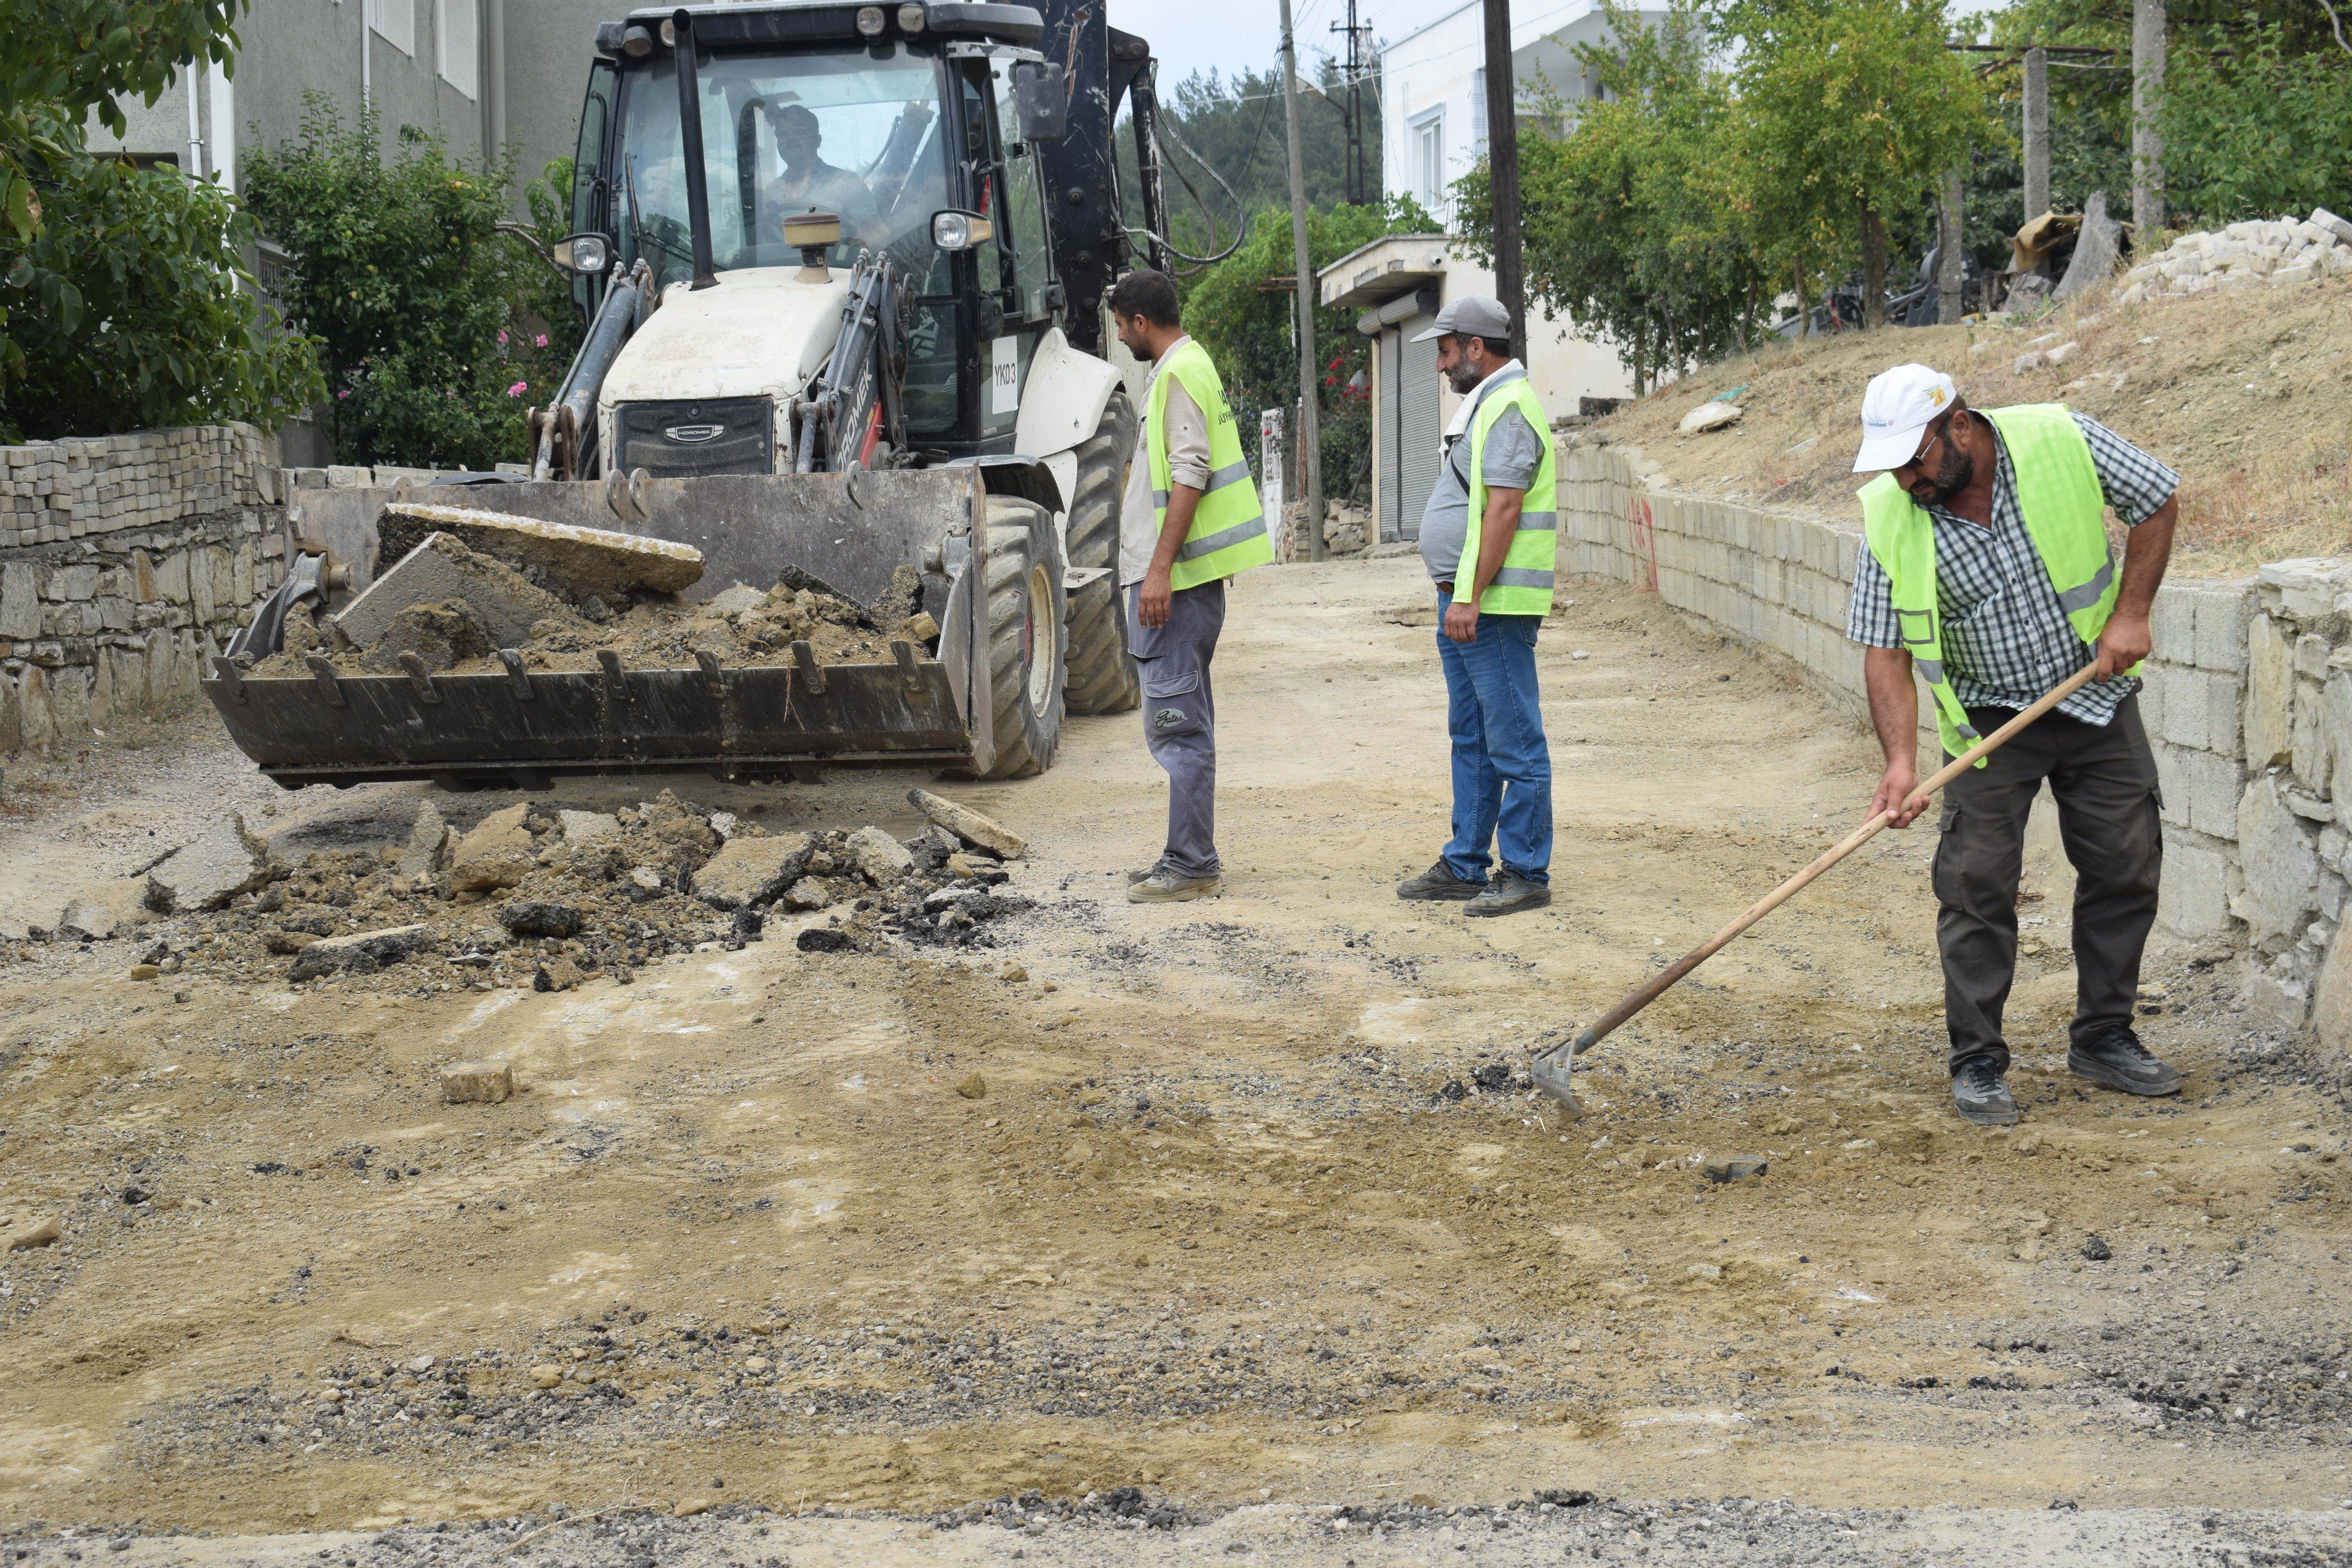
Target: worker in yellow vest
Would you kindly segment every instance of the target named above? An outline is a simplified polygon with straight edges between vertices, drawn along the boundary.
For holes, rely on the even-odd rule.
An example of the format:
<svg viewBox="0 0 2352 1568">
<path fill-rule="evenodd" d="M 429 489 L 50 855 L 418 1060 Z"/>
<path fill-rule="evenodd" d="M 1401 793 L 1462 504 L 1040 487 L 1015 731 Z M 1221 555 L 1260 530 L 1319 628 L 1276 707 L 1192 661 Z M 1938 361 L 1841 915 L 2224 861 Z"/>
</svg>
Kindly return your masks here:
<svg viewBox="0 0 2352 1568">
<path fill-rule="evenodd" d="M 2139 963 L 2156 912 L 2162 851 L 2157 770 L 2137 703 L 2138 664 L 2151 651 L 2150 610 L 2170 552 L 2177 515 L 2177 473 L 2094 420 L 2053 403 L 1978 411 L 1965 406 L 1948 375 L 1911 363 L 1876 376 L 1866 388 L 1856 472 L 1879 472 L 1859 493 L 1866 531 L 1850 602 L 1849 637 L 1864 645 L 1868 700 L 1886 765 L 1868 810 L 1898 810 L 1918 781 L 1916 674 L 1928 687 L 1947 761 L 2091 662 L 2097 678 L 1945 789 L 1933 867 L 1955 1108 L 1967 1121 L 1994 1126 L 2017 1121 L 2002 1017 L 2016 963 L 2018 889 L 2027 815 L 2044 781 L 2055 796 L 2066 854 L 2077 872 L 2071 927 L 2078 994 L 2067 1058 L 2070 1072 L 2135 1096 L 2172 1095 L 2182 1077 L 2142 1045 L 2133 1027 Z M 2109 507 L 2130 531 L 2118 571 L 2103 517 Z M 1925 806 L 1900 813 L 1895 826 L 1906 826 Z"/>
<path fill-rule="evenodd" d="M 1453 784 L 1452 837 L 1431 868 L 1398 886 L 1400 899 L 1465 903 L 1465 916 L 1496 916 L 1541 908 L 1550 903 L 1549 871 L 1552 843 L 1551 773 L 1540 712 L 1535 649 L 1541 621 L 1550 609 L 1555 570 L 1557 460 L 1545 413 L 1510 345 L 1510 318 L 1500 302 L 1490 297 L 1466 296 L 1447 303 L 1417 342 L 1436 338 L 1438 371 L 1465 400 L 1448 432 L 1445 452 L 1421 521 L 1419 547 L 1437 595 L 1440 627 L 1437 645 L 1447 689 Z"/>
<path fill-rule="evenodd" d="M 1205 350 L 1182 331 L 1173 280 L 1155 270 L 1138 270 L 1120 278 L 1108 300 L 1120 342 L 1151 370 L 1122 505 L 1119 580 L 1127 605 L 1129 650 L 1139 667 L 1146 743 L 1170 779 L 1169 826 L 1163 851 L 1153 866 L 1129 873 L 1128 900 L 1139 903 L 1192 900 L 1221 891 L 1221 864 L 1214 842 L 1215 743 L 1210 669 L 1225 615 L 1224 579 L 1273 559 L 1272 542 L 1220 379 Z"/>
</svg>

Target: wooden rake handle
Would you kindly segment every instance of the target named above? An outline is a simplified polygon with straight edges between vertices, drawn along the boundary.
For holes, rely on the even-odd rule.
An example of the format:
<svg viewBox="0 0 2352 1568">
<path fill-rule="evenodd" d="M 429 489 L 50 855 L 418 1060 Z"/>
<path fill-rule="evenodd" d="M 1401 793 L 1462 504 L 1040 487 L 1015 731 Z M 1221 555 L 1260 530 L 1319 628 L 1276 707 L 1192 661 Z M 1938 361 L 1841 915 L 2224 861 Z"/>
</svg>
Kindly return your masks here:
<svg viewBox="0 0 2352 1568">
<path fill-rule="evenodd" d="M 1890 811 L 1878 813 L 1838 844 L 1749 907 L 1742 914 L 1625 998 L 1575 1038 L 1570 1054 L 1580 1055 L 1633 1016 L 1696 967 L 1885 827 L 1896 814 Z M 1905 806 L 1927 800 L 1979 759 L 1990 753 L 2090 680 L 2097 665 L 2087 665 L 1918 785 L 1906 799 Z"/>
</svg>

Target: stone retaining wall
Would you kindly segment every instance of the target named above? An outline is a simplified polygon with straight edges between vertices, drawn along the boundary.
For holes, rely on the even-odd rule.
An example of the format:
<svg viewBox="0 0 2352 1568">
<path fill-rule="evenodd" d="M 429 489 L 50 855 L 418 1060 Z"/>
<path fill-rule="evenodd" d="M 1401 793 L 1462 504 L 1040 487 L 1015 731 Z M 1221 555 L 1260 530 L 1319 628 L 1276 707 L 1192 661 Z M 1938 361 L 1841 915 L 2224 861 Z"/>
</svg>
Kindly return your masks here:
<svg viewBox="0 0 2352 1568">
<path fill-rule="evenodd" d="M 2248 947 L 2256 963 L 2255 1000 L 2283 1023 L 2305 1023 L 2352 872 L 2352 805 L 2338 826 L 2331 792 L 2339 767 L 2352 791 L 2352 561 L 2275 563 L 2254 579 L 2168 582 L 2151 616 L 2155 648 L 2141 704 L 2159 770 L 2167 858 L 2159 916 L 2174 935 Z M 1866 711 L 1860 649 L 1844 638 L 1846 609 L 1863 532 L 1853 522 L 1674 492 L 1637 447 L 1604 445 L 1580 432 L 1561 440 L 1560 570 L 1646 586 L 1706 629 L 1784 656 L 1842 707 Z M 2046 843 L 2055 837 L 2045 789 L 2032 832 Z M 2347 961 L 2342 1008 L 2352 1025 L 2352 961 Z"/>
<path fill-rule="evenodd" d="M 176 428 L 0 447 L 0 752 L 69 742 L 121 713 L 159 710 L 193 694 L 209 655 L 220 647 L 282 576 L 288 540 L 275 441 L 248 425 Z"/>
</svg>

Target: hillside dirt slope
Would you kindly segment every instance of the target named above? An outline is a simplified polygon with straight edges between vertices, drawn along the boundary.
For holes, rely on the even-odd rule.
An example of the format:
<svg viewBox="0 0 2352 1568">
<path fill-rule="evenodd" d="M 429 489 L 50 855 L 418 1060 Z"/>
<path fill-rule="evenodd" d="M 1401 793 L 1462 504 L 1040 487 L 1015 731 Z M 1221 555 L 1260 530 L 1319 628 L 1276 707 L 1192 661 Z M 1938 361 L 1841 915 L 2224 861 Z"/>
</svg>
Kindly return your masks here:
<svg viewBox="0 0 2352 1568">
<path fill-rule="evenodd" d="M 1878 771 L 1871 741 L 1752 656 L 1699 641 L 1652 596 L 1583 585 L 1541 639 L 1559 834 L 1551 910 L 1493 922 L 1392 897 L 1444 837 L 1447 741 L 1425 582 L 1411 561 L 1264 569 L 1240 580 L 1219 665 L 1225 896 L 1172 909 L 1125 904 L 1120 875 L 1158 847 L 1163 788 L 1129 718 L 1072 720 L 1056 769 L 1020 784 L 942 786 L 1030 838 L 1009 888 L 1039 907 L 992 927 L 994 950 L 797 952 L 786 921 L 741 951 L 695 952 L 568 992 L 471 991 L 393 968 L 336 984 L 129 975 L 140 939 L 37 948 L 0 976 L 0 1236 L 61 1239 L 0 1254 L 0 1522 L 144 1533 L 296 1534 L 257 1553 L 358 1562 L 350 1531 L 614 1508 L 610 1539 L 550 1538 L 567 1562 L 753 1561 L 752 1510 L 875 1512 L 870 1536 L 795 1534 L 807 1562 L 896 1560 L 856 1541 L 966 1521 L 1072 1531 L 1153 1518 L 1210 1552 L 1236 1508 L 1349 1504 L 1370 1562 L 1421 1562 L 1505 1515 L 1443 1510 L 1627 1497 L 1605 1540 L 1703 1543 L 1726 1496 L 1833 1507 L 2017 1509 L 2000 1535 L 2077 1542 L 2102 1509 L 2325 1510 L 2346 1497 L 2345 1126 L 2334 1070 L 2242 1013 L 2234 960 L 2167 948 L 2149 965 L 2146 1033 L 2189 1074 L 2181 1098 L 2151 1105 L 2075 1086 L 2062 1068 L 2071 993 L 2063 868 L 2036 867 L 2012 1023 L 2024 1124 L 1993 1133 L 1949 1113 L 1923 835 L 1886 834 L 1585 1058 L 1588 1119 L 1569 1124 L 1525 1089 L 1527 1050 L 1590 1019 L 1853 823 Z M 824 788 L 691 788 L 699 801 L 787 826 L 916 829 L 900 775 L 844 773 Z M 375 786 L 286 796 L 270 829 L 279 849 L 403 844 L 425 790 Z M 212 820 L 181 791 L 123 777 L 0 826 L 0 851 L 118 806 L 169 836 Z M 438 1068 L 487 1056 L 509 1061 L 528 1091 L 498 1105 L 442 1103 Z M 405 1531 L 368 1563 L 482 1557 L 492 1536 Z M 744 1527 L 693 1558 L 648 1521 L 699 1508 Z M 1951 1534 L 1873 1528 L 1908 1561 L 1960 1561 Z M 659 782 L 585 781 L 546 803 L 613 807 Z M 1842 1524 L 1786 1535 L 1764 1561 L 1826 1561 Z M 218 742 L 194 739 L 152 766 L 226 777 Z M 1725 1154 L 1768 1157 L 1761 1179 L 1717 1187 L 1701 1167 Z M 2115 1537 L 2147 1543 L 2213 1530 L 2178 1511 Z M 514 796 L 435 796 L 461 827 Z M 195 1561 L 198 1543 L 139 1542 L 137 1561 Z M 1603 1551 L 1580 1523 L 1544 1550 Z"/>
<path fill-rule="evenodd" d="M 1895 363 L 1918 361 L 1952 374 L 1965 400 L 1978 406 L 2059 400 L 2098 419 L 2180 471 L 2183 511 L 2173 571 L 2188 576 L 2242 575 L 2264 561 L 2352 552 L 2352 276 L 2296 285 L 2116 304 L 2121 289 L 2112 282 L 2032 319 L 2003 324 L 1845 333 L 1771 347 L 1705 367 L 1592 427 L 1607 439 L 1635 444 L 1665 469 L 1674 489 L 1860 519 L 1853 493 L 1868 477 L 1850 472 L 1860 438 L 1860 400 L 1869 377 Z M 1727 392 L 1745 416 L 1728 429 L 1685 437 L 1675 426 L 1693 407 Z M 2077 345 L 2057 364 L 2016 363 L 2069 343 Z"/>
</svg>

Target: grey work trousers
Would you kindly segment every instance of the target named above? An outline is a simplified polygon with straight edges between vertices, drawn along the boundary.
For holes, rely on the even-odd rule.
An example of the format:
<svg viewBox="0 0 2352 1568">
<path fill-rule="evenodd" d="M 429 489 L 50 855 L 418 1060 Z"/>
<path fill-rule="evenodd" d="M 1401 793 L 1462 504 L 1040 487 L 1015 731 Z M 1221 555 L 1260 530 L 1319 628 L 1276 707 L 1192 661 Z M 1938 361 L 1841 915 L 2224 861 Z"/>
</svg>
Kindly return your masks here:
<svg viewBox="0 0 2352 1568">
<path fill-rule="evenodd" d="M 1159 628 L 1144 628 L 1138 614 L 1140 583 L 1127 586 L 1129 646 L 1140 669 L 1143 727 L 1150 753 L 1169 775 L 1169 824 L 1162 862 L 1183 877 L 1200 879 L 1219 876 L 1221 866 L 1214 841 L 1215 751 L 1211 668 L 1224 617 L 1225 584 L 1222 579 L 1172 593 L 1169 620 Z"/>
<path fill-rule="evenodd" d="M 1990 1056 L 2004 1072 L 2010 1060 L 2001 1021 L 2014 975 L 2022 843 L 2028 814 L 2045 778 L 2056 801 L 2064 850 L 2077 875 L 2072 929 L 2079 994 L 2070 1040 L 2086 1046 L 2110 1026 L 2132 1023 L 2142 953 L 2156 914 L 2162 855 L 2157 772 L 2134 695 L 2101 727 L 2053 711 L 2029 726 L 1990 756 L 1985 767 L 1968 771 L 1946 788 L 1933 870 L 1952 1071 L 1971 1057 Z M 2009 709 L 1970 709 L 1973 726 L 1987 735 L 2015 715 Z"/>
</svg>

